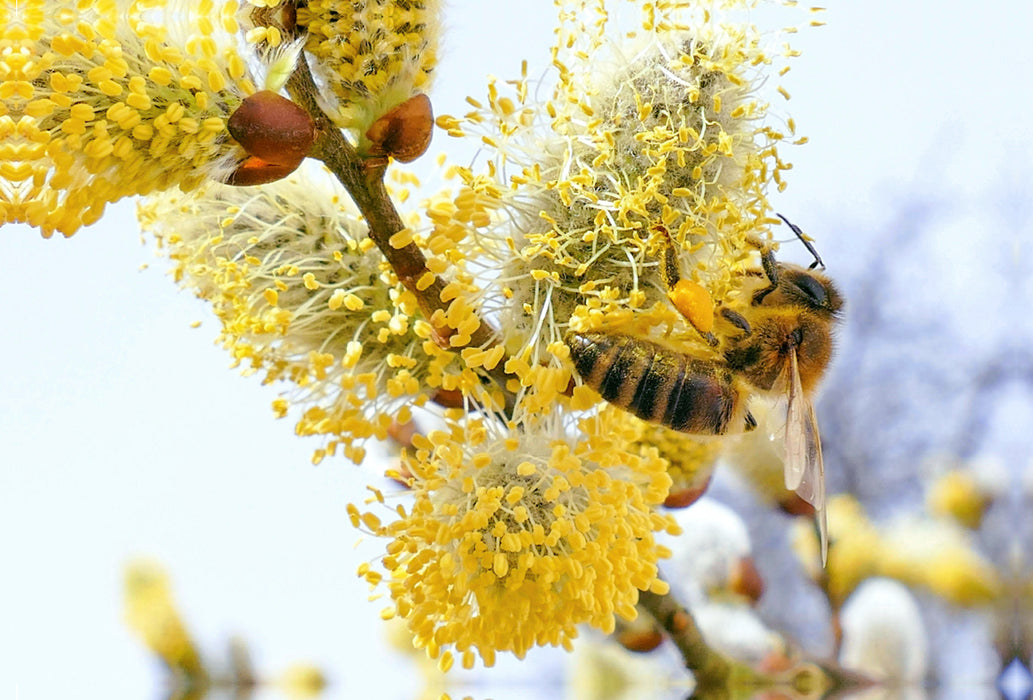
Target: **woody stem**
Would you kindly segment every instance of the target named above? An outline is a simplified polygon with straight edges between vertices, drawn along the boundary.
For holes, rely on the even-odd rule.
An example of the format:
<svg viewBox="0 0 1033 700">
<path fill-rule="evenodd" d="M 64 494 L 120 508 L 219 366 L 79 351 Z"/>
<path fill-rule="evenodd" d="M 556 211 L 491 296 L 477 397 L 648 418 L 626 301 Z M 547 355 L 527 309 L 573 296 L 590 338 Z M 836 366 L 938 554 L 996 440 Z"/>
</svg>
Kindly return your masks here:
<svg viewBox="0 0 1033 700">
<path fill-rule="evenodd" d="M 434 328 L 437 343 L 450 348 L 449 340 L 457 331 L 439 320 L 449 305 L 441 296 L 447 282 L 429 270 L 422 250 L 413 242 L 396 247 L 389 240 L 405 226 L 387 191 L 383 179 L 385 168 L 368 163 L 356 150 L 342 132 L 321 109 L 317 97 L 318 91 L 307 63 L 303 55 L 287 83 L 287 89 L 293 100 L 310 114 L 315 122 L 317 138 L 309 155 L 323 162 L 348 191 L 367 223 L 370 237 L 381 251 L 403 285 L 415 296 L 421 312 Z M 485 348 L 498 344 L 498 332 L 482 318 L 471 336 L 467 346 Z M 507 408 L 511 408 L 512 396 L 505 388 L 509 375 L 505 374 L 501 362 L 491 374 L 505 395 Z"/>
<path fill-rule="evenodd" d="M 718 692 L 726 688 L 732 670 L 726 659 L 707 645 L 692 616 L 671 594 L 656 594 L 646 590 L 639 593 L 639 604 L 646 609 L 664 630 L 678 649 L 685 661 L 685 665 L 693 674 L 696 680 L 698 690 L 707 689 Z"/>
</svg>

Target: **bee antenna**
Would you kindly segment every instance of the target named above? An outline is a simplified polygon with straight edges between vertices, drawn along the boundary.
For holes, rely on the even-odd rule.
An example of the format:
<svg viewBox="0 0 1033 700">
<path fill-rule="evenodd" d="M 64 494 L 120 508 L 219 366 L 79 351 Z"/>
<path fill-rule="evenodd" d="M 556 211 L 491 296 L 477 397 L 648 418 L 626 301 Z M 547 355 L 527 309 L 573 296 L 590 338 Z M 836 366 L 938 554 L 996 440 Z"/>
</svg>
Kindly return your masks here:
<svg viewBox="0 0 1033 700">
<path fill-rule="evenodd" d="M 813 269 L 819 266 L 824 269 L 825 265 L 812 243 L 799 227 L 791 222 L 785 217 L 779 213 L 775 213 L 784 223 L 788 225 L 797 237 L 805 246 L 814 258 L 814 262 L 810 264 L 808 269 Z"/>
</svg>

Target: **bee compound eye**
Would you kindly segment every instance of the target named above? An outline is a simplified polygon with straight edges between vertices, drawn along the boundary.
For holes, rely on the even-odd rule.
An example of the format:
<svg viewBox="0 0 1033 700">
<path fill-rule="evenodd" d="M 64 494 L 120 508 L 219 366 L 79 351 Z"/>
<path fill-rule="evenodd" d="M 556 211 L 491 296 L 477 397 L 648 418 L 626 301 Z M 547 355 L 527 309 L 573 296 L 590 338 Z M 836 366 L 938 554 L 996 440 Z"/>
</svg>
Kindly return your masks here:
<svg viewBox="0 0 1033 700">
<path fill-rule="evenodd" d="M 811 275 L 801 274 L 794 281 L 794 286 L 798 289 L 809 304 L 816 308 L 823 308 L 827 306 L 829 302 L 829 297 L 823 284 Z"/>
</svg>

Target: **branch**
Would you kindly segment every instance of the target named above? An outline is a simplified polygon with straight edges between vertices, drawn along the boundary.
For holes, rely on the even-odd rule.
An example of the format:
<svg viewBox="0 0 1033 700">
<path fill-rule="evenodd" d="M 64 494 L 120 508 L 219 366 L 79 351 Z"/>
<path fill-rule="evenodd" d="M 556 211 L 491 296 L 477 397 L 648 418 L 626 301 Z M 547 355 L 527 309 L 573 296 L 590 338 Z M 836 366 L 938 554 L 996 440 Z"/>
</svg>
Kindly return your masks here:
<svg viewBox="0 0 1033 700">
<path fill-rule="evenodd" d="M 322 110 L 317 99 L 318 91 L 306 60 L 303 54 L 286 87 L 293 100 L 313 117 L 317 137 L 309 155 L 323 162 L 347 190 L 367 222 L 370 237 L 381 251 L 401 282 L 416 297 L 421 313 L 432 324 L 439 346 L 456 350 L 449 341 L 456 329 L 435 324 L 432 320 L 436 311 L 446 312 L 449 304 L 440 297 L 447 283 L 428 269 L 425 256 L 413 241 L 401 247 L 393 247 L 389 241 L 393 235 L 403 230 L 405 226 L 388 193 L 383 181 L 385 170 L 382 158 L 363 159 L 341 131 Z M 491 325 L 480 318 L 478 328 L 471 334 L 470 347 L 486 348 L 498 345 L 499 335 Z M 512 377 L 503 370 L 505 362 L 500 362 L 489 374 L 504 394 L 507 415 L 511 415 L 515 397 L 506 388 L 507 380 Z M 430 274 L 434 280 L 428 285 L 417 285 Z"/>
<path fill-rule="evenodd" d="M 659 595 L 648 591 L 640 591 L 639 602 L 663 628 L 684 658 L 686 667 L 692 672 L 696 682 L 696 694 L 716 698 L 726 697 L 729 691 L 728 685 L 731 675 L 731 666 L 726 659 L 707 645 L 692 616 L 670 593 Z"/>
</svg>

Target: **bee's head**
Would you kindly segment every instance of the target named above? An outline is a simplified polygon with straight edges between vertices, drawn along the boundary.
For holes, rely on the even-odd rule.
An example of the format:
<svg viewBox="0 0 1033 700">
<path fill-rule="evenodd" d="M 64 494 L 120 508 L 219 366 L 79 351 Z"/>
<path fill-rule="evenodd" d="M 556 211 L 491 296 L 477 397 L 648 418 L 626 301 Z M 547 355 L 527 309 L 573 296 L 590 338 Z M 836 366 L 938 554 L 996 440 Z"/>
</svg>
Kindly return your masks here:
<svg viewBox="0 0 1033 700">
<path fill-rule="evenodd" d="M 777 287 L 754 304 L 767 307 L 778 307 L 789 306 L 807 310 L 822 316 L 827 319 L 832 319 L 839 315 L 843 307 L 843 298 L 830 279 L 819 271 L 785 263 L 777 263 L 778 279 Z"/>
</svg>

